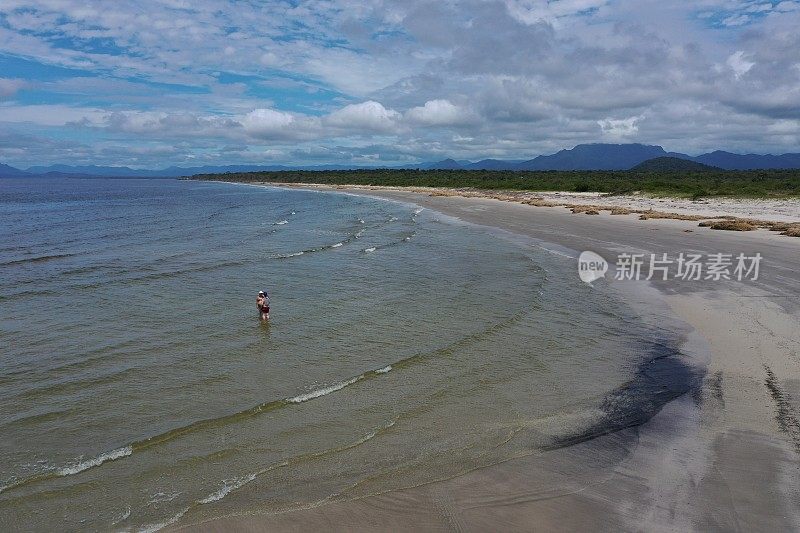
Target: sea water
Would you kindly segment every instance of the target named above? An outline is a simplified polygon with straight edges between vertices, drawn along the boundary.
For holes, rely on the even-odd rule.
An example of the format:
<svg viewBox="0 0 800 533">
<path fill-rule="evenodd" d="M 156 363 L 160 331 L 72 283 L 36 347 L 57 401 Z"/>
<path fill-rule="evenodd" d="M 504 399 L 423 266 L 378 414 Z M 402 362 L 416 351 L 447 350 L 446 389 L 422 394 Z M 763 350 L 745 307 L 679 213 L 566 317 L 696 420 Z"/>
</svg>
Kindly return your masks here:
<svg viewBox="0 0 800 533">
<path fill-rule="evenodd" d="M 602 286 L 591 287 L 579 281 L 573 259 L 412 205 L 335 193 L 177 180 L 33 179 L 0 182 L 0 530 L 148 530 L 241 511 L 277 512 L 417 485 L 522 455 L 564 445 L 643 421 L 667 400 L 685 391 L 685 373 L 661 362 L 672 359 L 680 341 Z M 254 299 L 260 289 L 271 295 L 271 322 L 260 323 Z"/>
</svg>

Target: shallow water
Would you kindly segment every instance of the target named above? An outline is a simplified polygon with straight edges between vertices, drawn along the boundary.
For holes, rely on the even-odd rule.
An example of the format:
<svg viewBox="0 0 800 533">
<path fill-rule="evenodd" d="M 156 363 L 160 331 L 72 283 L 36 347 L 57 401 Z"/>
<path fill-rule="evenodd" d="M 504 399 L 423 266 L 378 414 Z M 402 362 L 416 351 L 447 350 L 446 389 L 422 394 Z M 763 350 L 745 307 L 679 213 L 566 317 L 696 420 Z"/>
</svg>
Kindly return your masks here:
<svg viewBox="0 0 800 533">
<path fill-rule="evenodd" d="M 174 180 L 3 180 L 0 184 L 0 344 L 0 529 L 53 530 L 156 529 L 166 524 L 251 509 L 278 511 L 411 486 L 642 421 L 666 400 L 685 390 L 687 377 L 672 360 L 678 341 L 653 317 L 634 312 L 606 288 L 581 284 L 571 259 L 413 206 L 341 194 Z M 262 287 L 272 296 L 272 321 L 259 323 L 254 299 Z"/>
</svg>

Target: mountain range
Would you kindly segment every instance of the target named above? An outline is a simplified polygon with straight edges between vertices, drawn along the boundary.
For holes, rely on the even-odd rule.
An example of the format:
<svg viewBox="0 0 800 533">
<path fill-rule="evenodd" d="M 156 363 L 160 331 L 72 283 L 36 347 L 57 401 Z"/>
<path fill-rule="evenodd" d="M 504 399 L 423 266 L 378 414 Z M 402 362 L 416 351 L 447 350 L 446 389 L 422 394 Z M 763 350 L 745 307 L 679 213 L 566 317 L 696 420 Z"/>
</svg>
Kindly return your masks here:
<svg viewBox="0 0 800 533">
<path fill-rule="evenodd" d="M 348 165 L 289 166 L 281 165 L 246 165 L 206 166 L 186 168 L 175 166 L 158 170 L 147 170 L 108 166 L 75 166 L 65 165 L 35 166 L 22 170 L 0 163 L 0 177 L 134 177 L 145 178 L 168 177 L 172 178 L 203 174 L 238 172 L 304 170 L 349 170 L 359 168 L 384 168 L 473 170 L 629 170 L 647 161 L 658 158 L 671 158 L 694 162 L 726 170 L 776 169 L 800 168 L 800 153 L 788 153 L 779 155 L 739 154 L 722 151 L 716 151 L 695 156 L 665 151 L 661 146 L 638 144 L 582 144 L 570 149 L 566 149 L 550 155 L 541 155 L 529 160 L 508 160 L 486 159 L 475 162 L 462 160 L 446 159 L 441 161 L 391 167 L 363 167 Z"/>
</svg>

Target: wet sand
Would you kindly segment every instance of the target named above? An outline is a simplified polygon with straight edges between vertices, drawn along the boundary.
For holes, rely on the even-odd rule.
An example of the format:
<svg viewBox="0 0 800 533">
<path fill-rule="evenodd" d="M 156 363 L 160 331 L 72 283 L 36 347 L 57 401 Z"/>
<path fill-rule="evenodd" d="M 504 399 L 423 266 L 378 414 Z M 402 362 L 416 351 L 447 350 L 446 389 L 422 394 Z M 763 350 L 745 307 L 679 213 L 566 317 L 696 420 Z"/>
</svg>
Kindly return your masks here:
<svg viewBox="0 0 800 533">
<path fill-rule="evenodd" d="M 706 252 L 761 253 L 764 259 L 758 282 L 658 282 L 643 291 L 620 283 L 620 289 L 650 300 L 641 303 L 668 306 L 677 317 L 692 328 L 683 351 L 705 374 L 700 388 L 668 404 L 645 424 L 562 448 L 515 459 L 446 480 L 351 501 L 325 503 L 314 508 L 273 515 L 256 514 L 222 517 L 199 524 L 178 524 L 180 528 L 208 531 L 305 531 L 321 529 L 339 531 L 558 531 L 573 530 L 672 531 L 783 531 L 800 529 L 800 262 L 800 241 L 761 230 L 742 233 L 697 228 L 696 222 L 673 220 L 640 220 L 635 216 L 584 216 L 567 211 L 480 198 L 434 197 L 410 191 L 361 191 L 357 193 L 411 202 L 464 220 L 537 239 L 544 246 L 559 245 L 574 251 L 592 250 L 611 260 L 622 251 L 653 253 Z"/>
</svg>

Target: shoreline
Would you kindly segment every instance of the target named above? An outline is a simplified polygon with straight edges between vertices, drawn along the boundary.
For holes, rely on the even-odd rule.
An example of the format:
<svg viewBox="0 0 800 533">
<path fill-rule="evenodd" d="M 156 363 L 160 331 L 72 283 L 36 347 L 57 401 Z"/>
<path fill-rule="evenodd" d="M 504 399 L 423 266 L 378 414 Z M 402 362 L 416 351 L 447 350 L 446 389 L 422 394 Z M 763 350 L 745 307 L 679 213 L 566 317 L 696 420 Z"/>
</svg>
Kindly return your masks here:
<svg viewBox="0 0 800 533">
<path fill-rule="evenodd" d="M 702 288 L 653 284 L 658 296 L 680 320 L 693 327 L 684 349 L 708 370 L 699 391 L 677 397 L 644 424 L 568 446 L 486 467 L 451 479 L 356 500 L 326 503 L 314 508 L 280 514 L 221 517 L 206 522 L 176 527 L 202 530 L 291 531 L 334 526 L 336 530 L 390 529 L 395 530 L 497 529 L 586 529 L 601 524 L 621 530 L 722 529 L 774 530 L 800 528 L 798 465 L 800 454 L 800 426 L 796 427 L 800 379 L 796 364 L 800 337 L 796 331 L 800 280 L 795 269 L 800 243 L 762 231 L 735 233 L 706 230 L 686 234 L 693 221 L 657 219 L 644 222 L 620 216 L 575 217 L 567 211 L 494 199 L 432 195 L 417 191 L 336 187 L 311 187 L 316 190 L 365 195 L 411 203 L 471 222 L 573 249 L 592 249 L 606 255 L 625 246 L 654 251 L 689 244 L 696 249 L 762 250 L 774 263 L 776 274 L 755 285 Z M 405 506 L 407 513 L 389 512 Z"/>
<path fill-rule="evenodd" d="M 251 182 L 218 181 L 222 183 L 237 183 L 255 186 L 264 186 L 323 191 L 342 191 L 380 195 L 384 193 L 411 193 L 433 197 L 450 197 L 490 199 L 539 207 L 566 208 L 573 214 L 625 216 L 636 217 L 640 220 L 662 219 L 695 222 L 694 226 L 707 227 L 712 229 L 742 232 L 758 230 L 766 230 L 787 236 L 800 237 L 800 199 L 734 198 L 711 198 L 695 200 L 670 197 L 657 197 L 645 195 L 613 195 L 597 193 L 486 190 L 464 188 L 379 186 L 375 185 L 327 185 L 307 183 Z"/>
</svg>

